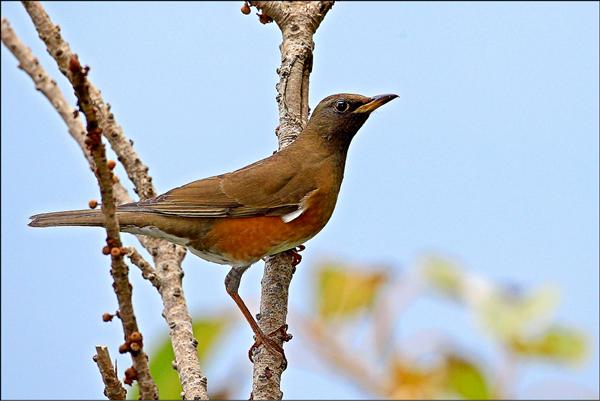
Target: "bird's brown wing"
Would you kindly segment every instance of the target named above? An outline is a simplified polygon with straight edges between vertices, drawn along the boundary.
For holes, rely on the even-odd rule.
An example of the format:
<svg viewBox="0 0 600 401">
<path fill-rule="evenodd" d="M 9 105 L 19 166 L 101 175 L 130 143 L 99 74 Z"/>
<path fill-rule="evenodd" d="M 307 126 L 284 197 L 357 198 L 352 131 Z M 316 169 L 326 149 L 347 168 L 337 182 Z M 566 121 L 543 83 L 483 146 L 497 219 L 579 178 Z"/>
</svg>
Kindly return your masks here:
<svg viewBox="0 0 600 401">
<path fill-rule="evenodd" d="M 119 206 L 119 210 L 132 210 L 157 213 L 185 217 L 214 217 L 282 216 L 298 210 L 304 197 L 315 188 L 311 179 L 302 176 L 298 173 L 299 169 L 284 157 L 276 154 L 234 172 L 195 181 L 148 200 Z"/>
</svg>

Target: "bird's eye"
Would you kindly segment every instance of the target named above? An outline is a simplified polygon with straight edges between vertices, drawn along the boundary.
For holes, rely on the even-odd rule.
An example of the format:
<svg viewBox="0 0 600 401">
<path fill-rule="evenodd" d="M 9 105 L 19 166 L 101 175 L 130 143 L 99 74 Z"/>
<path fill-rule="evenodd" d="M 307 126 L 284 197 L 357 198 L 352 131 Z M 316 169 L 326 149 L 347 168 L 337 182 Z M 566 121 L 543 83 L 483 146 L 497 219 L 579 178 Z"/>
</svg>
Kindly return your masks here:
<svg viewBox="0 0 600 401">
<path fill-rule="evenodd" d="M 340 100 L 335 103 L 335 107 L 336 111 L 340 112 L 344 112 L 348 110 L 349 106 L 349 103 L 343 100 Z"/>
</svg>

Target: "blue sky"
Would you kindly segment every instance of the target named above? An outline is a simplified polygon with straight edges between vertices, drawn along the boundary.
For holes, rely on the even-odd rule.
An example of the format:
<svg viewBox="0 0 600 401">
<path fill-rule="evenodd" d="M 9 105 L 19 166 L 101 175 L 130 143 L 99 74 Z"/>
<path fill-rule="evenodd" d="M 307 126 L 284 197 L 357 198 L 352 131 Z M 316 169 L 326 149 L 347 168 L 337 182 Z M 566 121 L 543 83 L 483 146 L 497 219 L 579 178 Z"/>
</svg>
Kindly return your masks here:
<svg viewBox="0 0 600 401">
<path fill-rule="evenodd" d="M 563 299 L 557 317 L 586 331 L 592 340 L 592 355 L 582 367 L 571 371 L 531 364 L 522 369 L 524 388 L 538 379 L 565 381 L 598 393 L 599 249 L 598 3 L 339 3 L 334 6 L 317 32 L 310 95 L 311 107 L 327 95 L 344 91 L 365 94 L 398 93 L 401 97 L 373 114 L 352 144 L 337 209 L 325 230 L 309 243 L 302 264 L 311 265 L 326 256 L 357 262 L 381 262 L 404 268 L 425 252 L 436 251 L 459 258 L 469 268 L 493 279 L 532 287 L 545 282 L 559 284 Z M 90 75 L 148 166 L 159 193 L 199 178 L 235 169 L 270 154 L 276 147 L 277 110 L 275 100 L 280 33 L 275 25 L 264 26 L 238 10 L 242 3 L 51 3 L 44 5 L 84 64 L 91 65 Z M 2 398 L 92 398 L 101 395 L 101 383 L 91 359 L 94 344 L 103 343 L 116 350 L 121 335 L 117 326 L 103 324 L 98 316 L 116 307 L 105 258 L 98 252 L 105 237 L 101 229 L 32 229 L 26 227 L 27 217 L 38 212 L 84 208 L 90 198 L 99 198 L 95 180 L 59 118 L 4 47 L 2 51 Z M 222 285 L 226 269 L 187 255 L 185 289 L 192 311 L 231 305 Z M 283 391 L 287 397 L 366 397 L 364 393 L 332 374 L 299 367 L 285 372 Z M 2 3 L 2 13 L 70 97 L 72 92 L 46 52 L 20 3 Z M 134 274 L 135 308 L 149 342 L 165 330 L 155 290 Z M 411 309 L 403 321 L 409 331 L 428 327 L 452 332 L 456 312 L 423 302 Z M 305 309 L 311 283 L 297 274 L 292 285 L 291 308 Z M 250 299 L 258 297 L 262 265 L 256 265 L 244 277 L 241 294 Z M 249 333 L 230 346 L 244 354 L 249 344 Z M 476 335 L 468 333 L 463 343 L 484 347 Z M 287 347 L 293 367 L 294 344 Z"/>
</svg>

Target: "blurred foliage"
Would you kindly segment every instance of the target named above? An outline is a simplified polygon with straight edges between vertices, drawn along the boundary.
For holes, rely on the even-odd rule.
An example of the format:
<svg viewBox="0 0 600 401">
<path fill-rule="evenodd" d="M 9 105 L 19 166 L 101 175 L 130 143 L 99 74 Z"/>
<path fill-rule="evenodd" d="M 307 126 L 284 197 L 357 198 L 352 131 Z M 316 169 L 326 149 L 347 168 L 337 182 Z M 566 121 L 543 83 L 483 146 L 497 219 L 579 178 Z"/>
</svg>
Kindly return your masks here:
<svg viewBox="0 0 600 401">
<path fill-rule="evenodd" d="M 587 354 L 586 338 L 581 332 L 573 328 L 553 324 L 552 320 L 559 302 L 559 292 L 554 286 L 544 285 L 530 291 L 521 291 L 516 287 L 492 283 L 472 273 L 467 272 L 457 265 L 436 256 L 427 260 L 421 267 L 424 277 L 429 285 L 454 299 L 461 299 L 470 308 L 481 325 L 495 338 L 512 352 L 521 357 L 540 357 L 556 363 L 581 361 Z"/>
<path fill-rule="evenodd" d="M 450 392 L 455 394 L 465 399 L 489 399 L 493 397 L 488 379 L 477 364 L 459 355 L 448 355 L 445 365 L 443 369 L 447 375 L 444 384 Z"/>
<path fill-rule="evenodd" d="M 440 363 L 427 367 L 420 366 L 419 364 L 397 356 L 392 362 L 390 370 L 390 387 L 385 398 L 398 399 L 433 399 L 443 397 L 470 399 L 488 399 L 492 398 L 491 388 L 487 378 L 478 365 L 463 356 L 453 353 L 442 354 Z"/>
<path fill-rule="evenodd" d="M 528 339 L 514 338 L 510 345 L 511 349 L 516 353 L 523 356 L 546 358 L 554 362 L 580 362 L 587 354 L 587 341 L 585 336 L 580 332 L 571 328 L 554 325 L 548 328 L 540 335 Z"/>
<path fill-rule="evenodd" d="M 506 378 L 513 377 L 519 361 L 533 359 L 546 363 L 581 362 L 588 353 L 587 340 L 583 333 L 575 328 L 554 323 L 554 314 L 559 302 L 559 294 L 556 288 L 545 284 L 530 290 L 494 282 L 467 270 L 453 260 L 438 256 L 433 256 L 419 262 L 411 272 L 392 278 L 387 270 L 372 266 L 359 267 L 340 263 L 324 263 L 316 268 L 318 286 L 315 294 L 316 318 L 306 318 L 300 327 L 316 355 L 334 368 L 334 372 L 347 376 L 374 397 L 399 399 L 498 399 L 513 394 L 516 383 Z M 414 356 L 416 349 L 405 352 L 393 334 L 394 324 L 408 304 L 431 293 L 462 305 L 498 346 L 506 366 L 494 366 L 483 358 L 474 358 L 443 333 L 437 333 L 434 350 Z M 373 332 L 375 346 L 360 353 L 353 352 L 352 346 L 340 347 L 359 335 L 361 328 L 355 319 L 349 319 L 359 314 L 366 319 Z M 327 325 L 332 316 L 339 318 L 334 330 L 314 329 Z M 392 351 L 383 349 L 378 343 L 391 343 Z M 366 372 L 377 372 L 365 380 Z M 335 354 L 327 351 L 334 348 Z M 342 338 L 345 330 L 347 339 Z"/>
<path fill-rule="evenodd" d="M 291 307 L 288 322 L 298 335 L 293 338 L 302 343 L 302 350 L 332 368 L 333 372 L 346 378 L 374 398 L 404 399 L 500 399 L 514 396 L 519 362 L 531 360 L 552 364 L 581 362 L 589 353 L 587 337 L 577 329 L 554 321 L 554 314 L 559 302 L 559 294 L 556 288 L 544 284 L 532 289 L 498 283 L 469 271 L 450 259 L 434 256 L 421 261 L 410 271 L 392 275 L 390 269 L 380 266 L 325 262 L 312 268 L 315 282 L 313 308 L 303 315 Z M 443 302 L 448 300 L 464 307 L 472 316 L 490 340 L 497 344 L 501 363 L 497 366 L 458 343 L 444 333 L 435 333 L 434 339 L 418 336 L 419 346 L 406 345 L 395 336 L 395 329 L 403 312 L 411 303 L 432 293 Z M 169 339 L 165 336 L 163 342 L 150 353 L 150 368 L 158 385 L 161 399 L 179 399 L 181 390 L 177 375 L 171 364 L 174 358 Z M 237 320 L 222 312 L 217 317 L 195 316 L 194 333 L 199 342 L 198 354 L 204 368 L 211 357 L 220 355 L 214 350 L 231 327 L 229 321 Z M 208 386 L 212 399 L 227 399 L 250 391 L 250 379 L 230 376 L 225 385 L 216 389 Z M 371 335 L 371 341 L 365 340 L 365 325 Z M 130 398 L 137 399 L 138 394 L 135 390 Z M 247 385 L 240 385 L 246 379 Z"/>
<path fill-rule="evenodd" d="M 369 272 L 355 271 L 351 274 L 348 273 L 346 266 L 331 264 L 325 264 L 318 269 L 317 274 L 317 290 L 316 303 L 319 316 L 325 318 L 344 317 L 344 318 L 353 316 L 366 309 L 368 310 L 375 303 L 375 298 L 381 287 L 387 280 L 387 274 L 380 272 L 371 273 Z"/>
<path fill-rule="evenodd" d="M 549 286 L 543 286 L 529 292 L 523 293 L 502 288 L 494 289 L 479 300 L 477 304 L 472 306 L 475 310 L 478 318 L 489 331 L 501 341 L 508 342 L 515 338 L 522 337 L 534 332 L 547 325 L 553 316 L 559 301 L 558 290 Z"/>
<path fill-rule="evenodd" d="M 440 392 L 444 381 L 444 375 L 440 368 L 434 367 L 422 367 L 417 364 L 409 363 L 400 358 L 393 359 L 389 370 L 390 380 L 390 388 L 385 391 L 385 398 L 398 399 L 431 399 Z"/>
<path fill-rule="evenodd" d="M 443 295 L 449 296 L 458 300 L 462 294 L 462 281 L 461 268 L 450 260 L 437 257 L 433 257 L 421 266 L 422 273 L 425 279 Z"/>
</svg>

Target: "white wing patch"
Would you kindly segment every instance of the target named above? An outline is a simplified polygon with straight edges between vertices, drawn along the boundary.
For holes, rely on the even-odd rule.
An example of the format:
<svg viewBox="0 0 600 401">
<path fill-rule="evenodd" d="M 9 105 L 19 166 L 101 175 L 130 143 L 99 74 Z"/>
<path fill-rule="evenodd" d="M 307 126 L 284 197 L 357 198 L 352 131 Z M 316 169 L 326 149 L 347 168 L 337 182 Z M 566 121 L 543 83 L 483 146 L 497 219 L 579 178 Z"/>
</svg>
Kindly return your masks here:
<svg viewBox="0 0 600 401">
<path fill-rule="evenodd" d="M 296 210 L 292 212 L 285 215 L 281 216 L 281 219 L 286 223 L 288 223 L 292 221 L 301 216 L 304 211 L 305 210 L 301 207 Z"/>
<path fill-rule="evenodd" d="M 314 189 L 307 193 L 302 199 L 298 207 L 298 209 L 290 213 L 281 216 L 282 221 L 285 223 L 289 223 L 294 220 L 301 216 L 310 206 L 307 201 L 309 200 L 311 196 L 315 194 L 319 189 Z"/>
</svg>

